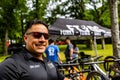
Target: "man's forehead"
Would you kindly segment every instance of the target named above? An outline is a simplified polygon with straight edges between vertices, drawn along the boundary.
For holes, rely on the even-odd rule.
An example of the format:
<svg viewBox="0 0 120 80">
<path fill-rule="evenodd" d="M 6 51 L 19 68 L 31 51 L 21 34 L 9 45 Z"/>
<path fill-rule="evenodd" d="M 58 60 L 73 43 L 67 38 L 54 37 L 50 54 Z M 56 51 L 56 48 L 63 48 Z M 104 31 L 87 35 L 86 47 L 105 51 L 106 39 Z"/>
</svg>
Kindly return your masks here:
<svg viewBox="0 0 120 80">
<path fill-rule="evenodd" d="M 45 25 L 41 24 L 35 24 L 37 25 L 32 25 L 31 28 L 30 28 L 26 31 L 37 30 L 42 30 L 40 31 L 44 30 L 47 30 L 48 31 L 47 27 Z"/>
</svg>

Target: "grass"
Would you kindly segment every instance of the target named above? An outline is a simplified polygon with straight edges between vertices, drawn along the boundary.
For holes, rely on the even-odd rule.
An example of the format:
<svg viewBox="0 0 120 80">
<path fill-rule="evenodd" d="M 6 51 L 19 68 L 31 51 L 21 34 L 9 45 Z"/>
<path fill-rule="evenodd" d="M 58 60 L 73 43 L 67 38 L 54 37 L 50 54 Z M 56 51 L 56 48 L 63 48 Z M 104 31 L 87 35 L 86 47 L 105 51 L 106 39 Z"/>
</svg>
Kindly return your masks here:
<svg viewBox="0 0 120 80">
<path fill-rule="evenodd" d="M 105 57 L 113 54 L 112 51 L 112 45 L 111 44 L 107 44 L 105 45 L 105 49 L 103 49 L 105 50 L 101 49 L 101 45 L 99 43 L 97 46 L 97 51 L 98 55 L 103 55 L 103 59 Z M 95 56 L 96 54 L 95 50 L 92 50 L 88 48 L 85 47 L 87 46 L 83 44 L 79 44 L 78 46 L 80 50 L 80 52 L 84 51 L 85 53 L 90 55 Z M 60 50 L 60 54 L 62 58 L 63 61 L 65 61 L 64 50 L 65 52 L 66 45 L 59 45 Z M 5 58 L 9 56 L 8 54 L 8 56 L 4 56 L 0 55 L 0 62 L 2 62 Z"/>
<path fill-rule="evenodd" d="M 5 61 L 6 56 L 7 57 L 11 55 L 3 56 L 1 53 L 0 55 L 0 61 L 1 63 L 4 59 Z"/>
<path fill-rule="evenodd" d="M 111 44 L 107 44 L 105 45 L 105 49 L 101 49 L 101 45 L 99 43 L 97 46 L 97 50 L 95 51 L 96 50 L 91 50 L 90 48 L 86 48 L 86 45 L 82 44 L 80 44 L 78 45 L 80 52 L 84 51 L 82 52 L 86 52 L 84 53 L 90 55 L 95 56 L 96 55 L 96 51 L 99 56 L 101 56 L 102 54 L 103 58 L 103 59 L 107 56 L 112 56 L 113 55 L 112 46 Z M 63 62 L 65 60 L 64 51 L 66 47 L 66 45 L 59 45 L 60 50 L 61 52 L 60 53 L 62 57 Z"/>
</svg>

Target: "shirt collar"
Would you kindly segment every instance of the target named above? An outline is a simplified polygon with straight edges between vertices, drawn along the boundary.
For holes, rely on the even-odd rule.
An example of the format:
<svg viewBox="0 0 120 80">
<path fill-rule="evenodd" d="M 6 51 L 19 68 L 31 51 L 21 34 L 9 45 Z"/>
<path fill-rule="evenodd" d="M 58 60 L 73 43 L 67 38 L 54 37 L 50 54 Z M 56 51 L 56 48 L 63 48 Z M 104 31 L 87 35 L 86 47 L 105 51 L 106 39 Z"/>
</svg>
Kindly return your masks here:
<svg viewBox="0 0 120 80">
<path fill-rule="evenodd" d="M 23 53 L 26 60 L 37 60 L 42 61 L 38 59 L 33 56 L 30 51 L 28 51 L 25 47 L 24 49 L 25 53 Z M 46 61 L 44 62 L 48 61 L 43 55 L 43 61 Z"/>
</svg>

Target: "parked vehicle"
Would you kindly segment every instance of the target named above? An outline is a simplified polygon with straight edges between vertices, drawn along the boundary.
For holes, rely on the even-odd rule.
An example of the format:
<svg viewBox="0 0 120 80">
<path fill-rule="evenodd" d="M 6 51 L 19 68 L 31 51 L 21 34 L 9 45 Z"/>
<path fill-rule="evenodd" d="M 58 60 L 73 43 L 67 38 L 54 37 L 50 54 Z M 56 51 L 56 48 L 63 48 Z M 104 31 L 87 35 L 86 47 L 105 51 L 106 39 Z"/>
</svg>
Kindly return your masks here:
<svg viewBox="0 0 120 80">
<path fill-rule="evenodd" d="M 8 47 L 8 52 L 9 54 L 13 54 L 20 51 L 24 45 L 21 43 L 16 43 L 14 44 L 10 44 Z"/>
</svg>

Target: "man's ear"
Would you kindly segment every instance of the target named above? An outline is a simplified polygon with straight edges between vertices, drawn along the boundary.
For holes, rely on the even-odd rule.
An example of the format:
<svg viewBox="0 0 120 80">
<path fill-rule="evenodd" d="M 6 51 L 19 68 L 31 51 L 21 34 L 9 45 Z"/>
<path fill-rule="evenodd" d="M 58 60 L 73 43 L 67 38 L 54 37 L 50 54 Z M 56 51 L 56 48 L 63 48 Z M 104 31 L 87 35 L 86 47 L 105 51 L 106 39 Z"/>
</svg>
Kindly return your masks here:
<svg viewBox="0 0 120 80">
<path fill-rule="evenodd" d="M 27 38 L 26 34 L 25 36 L 24 34 L 23 38 L 26 43 Z"/>
</svg>

